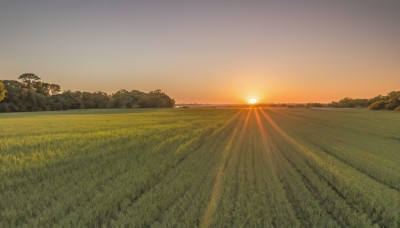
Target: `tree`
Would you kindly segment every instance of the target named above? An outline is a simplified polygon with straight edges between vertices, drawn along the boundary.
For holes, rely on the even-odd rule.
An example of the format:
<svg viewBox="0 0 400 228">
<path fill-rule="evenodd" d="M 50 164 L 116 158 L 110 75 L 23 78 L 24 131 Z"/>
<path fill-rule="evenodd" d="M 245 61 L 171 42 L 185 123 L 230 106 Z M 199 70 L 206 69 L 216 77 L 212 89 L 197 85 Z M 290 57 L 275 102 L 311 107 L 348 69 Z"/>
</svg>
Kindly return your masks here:
<svg viewBox="0 0 400 228">
<path fill-rule="evenodd" d="M 41 78 L 32 73 L 25 73 L 21 75 L 17 78 L 23 82 L 24 87 L 30 87 L 28 88 L 32 87 L 32 84 L 34 84 L 38 83 L 41 79 Z"/>
<path fill-rule="evenodd" d="M 6 90 L 2 81 L 0 81 L 0 101 L 4 100 L 5 98 L 5 96 L 7 92 L 7 90 Z"/>
<path fill-rule="evenodd" d="M 33 85 L 36 90 L 36 92 L 45 95 L 54 95 L 58 94 L 61 90 L 59 85 L 55 84 L 48 83 L 38 81 L 40 82 L 35 82 Z"/>
<path fill-rule="evenodd" d="M 61 90 L 61 89 L 60 85 L 56 84 L 50 84 L 49 87 L 51 95 L 55 95 L 59 93 Z"/>
<path fill-rule="evenodd" d="M 400 97 L 398 98 L 391 98 L 386 105 L 385 108 L 389 110 L 393 110 L 397 108 L 399 105 L 400 107 Z"/>
<path fill-rule="evenodd" d="M 34 89 L 35 87 L 37 93 L 44 95 L 51 95 L 49 94 L 50 90 L 50 86 L 49 88 L 50 84 L 48 83 L 42 82 L 38 82 L 34 84 L 33 83 Z"/>
<path fill-rule="evenodd" d="M 367 109 L 373 110 L 377 110 L 384 109 L 386 105 L 387 104 L 383 101 L 376 101 L 367 107 L 369 108 Z"/>
<path fill-rule="evenodd" d="M 19 100 L 20 96 L 23 95 L 26 97 L 26 93 L 21 93 L 22 87 L 21 83 L 15 80 L 5 80 L 2 82 L 5 87 L 5 89 L 7 92 L 7 96 L 6 101 L 17 102 L 15 101 Z M 26 90 L 25 90 L 22 92 L 26 92 Z"/>
</svg>

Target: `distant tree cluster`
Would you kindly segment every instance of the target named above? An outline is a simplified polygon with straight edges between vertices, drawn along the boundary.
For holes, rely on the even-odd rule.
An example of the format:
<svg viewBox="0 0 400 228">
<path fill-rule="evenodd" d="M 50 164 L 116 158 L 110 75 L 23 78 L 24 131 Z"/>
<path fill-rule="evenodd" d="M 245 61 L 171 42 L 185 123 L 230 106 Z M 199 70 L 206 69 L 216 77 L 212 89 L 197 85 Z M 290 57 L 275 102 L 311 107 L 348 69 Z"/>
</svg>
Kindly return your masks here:
<svg viewBox="0 0 400 228">
<path fill-rule="evenodd" d="M 368 107 L 370 104 L 369 99 L 355 99 L 347 97 L 335 102 L 335 101 L 328 104 L 329 107 L 342 108 L 359 108 Z"/>
<path fill-rule="evenodd" d="M 308 103 L 305 107 L 322 107 L 345 108 L 367 108 L 371 110 L 378 110 L 383 109 L 400 111 L 400 91 L 393 91 L 384 96 L 380 95 L 370 99 L 353 99 L 348 97 L 344 98 L 339 101 L 335 102 L 335 101 L 328 104 L 316 103 Z"/>
<path fill-rule="evenodd" d="M 357 99 L 345 98 L 341 100 L 338 102 L 333 102 L 328 105 L 331 107 L 344 107 L 349 108 L 366 107 L 371 110 L 381 110 L 379 109 L 393 110 L 400 111 L 400 91 L 393 91 L 384 96 L 380 95 L 370 99 Z"/>
<path fill-rule="evenodd" d="M 372 110 L 376 110 L 383 109 L 400 111 L 400 91 L 392 91 L 386 96 L 380 96 L 382 95 L 370 99 L 370 103 L 368 107 L 368 108 Z"/>
<path fill-rule="evenodd" d="M 61 92 L 61 87 L 56 84 L 42 82 L 41 78 L 32 73 L 26 73 L 19 76 L 18 80 L 6 80 L 0 81 L 0 112 L 14 112 L 37 111 L 67 110 L 72 109 L 86 109 L 109 108 L 155 108 L 174 107 L 175 101 L 163 92 L 161 90 L 157 90 L 147 93 L 136 90 L 129 91 L 125 90 L 121 90 L 111 95 L 104 92 L 84 92 L 76 91 L 74 92 L 69 90 Z"/>
</svg>

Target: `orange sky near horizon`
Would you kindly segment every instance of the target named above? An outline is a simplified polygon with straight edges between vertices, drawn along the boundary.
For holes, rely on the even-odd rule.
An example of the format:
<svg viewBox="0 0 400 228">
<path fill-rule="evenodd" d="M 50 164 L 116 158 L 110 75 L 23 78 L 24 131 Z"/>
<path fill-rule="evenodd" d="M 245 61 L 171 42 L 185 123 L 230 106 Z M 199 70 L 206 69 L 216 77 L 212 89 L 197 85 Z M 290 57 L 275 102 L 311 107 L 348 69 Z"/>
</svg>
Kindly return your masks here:
<svg viewBox="0 0 400 228">
<path fill-rule="evenodd" d="M 94 0 L 80 1 L 38 0 L 34 1 L 9 1 L 0 7 L 0 27 L 2 34 L 0 45 L 0 79 L 15 79 L 23 73 L 31 72 L 37 74 L 43 81 L 60 84 L 63 90 L 100 91 L 111 93 L 120 89 L 148 91 L 160 89 L 175 99 L 177 103 L 207 103 L 211 104 L 228 103 L 246 103 L 251 96 L 263 103 L 281 103 L 331 102 L 345 97 L 368 98 L 400 89 L 400 2 L 388 0 L 376 1 L 363 0 L 345 1 L 297 1 L 293 0 L 275 1 L 185 1 L 181 0 L 161 1 L 130 1 L 122 0 L 110 1 Z"/>
</svg>

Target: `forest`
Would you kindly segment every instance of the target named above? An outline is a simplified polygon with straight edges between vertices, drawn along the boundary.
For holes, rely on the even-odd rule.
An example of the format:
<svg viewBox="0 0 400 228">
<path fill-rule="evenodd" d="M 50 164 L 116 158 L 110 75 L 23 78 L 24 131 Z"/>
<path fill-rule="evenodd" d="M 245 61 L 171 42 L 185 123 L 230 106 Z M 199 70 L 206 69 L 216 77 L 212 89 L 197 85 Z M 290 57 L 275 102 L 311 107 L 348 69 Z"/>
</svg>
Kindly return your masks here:
<svg viewBox="0 0 400 228">
<path fill-rule="evenodd" d="M 38 111 L 52 111 L 59 110 L 82 109 L 120 108 L 161 108 L 174 107 L 176 101 L 160 90 L 155 90 L 147 93 L 137 90 L 128 91 L 124 89 L 118 91 L 110 95 L 102 91 L 92 92 L 70 91 L 71 90 L 61 91 L 61 85 L 44 82 L 36 75 L 32 73 L 26 73 L 19 76 L 17 80 L 6 80 L 0 81 L 0 112 L 15 112 Z"/>
</svg>

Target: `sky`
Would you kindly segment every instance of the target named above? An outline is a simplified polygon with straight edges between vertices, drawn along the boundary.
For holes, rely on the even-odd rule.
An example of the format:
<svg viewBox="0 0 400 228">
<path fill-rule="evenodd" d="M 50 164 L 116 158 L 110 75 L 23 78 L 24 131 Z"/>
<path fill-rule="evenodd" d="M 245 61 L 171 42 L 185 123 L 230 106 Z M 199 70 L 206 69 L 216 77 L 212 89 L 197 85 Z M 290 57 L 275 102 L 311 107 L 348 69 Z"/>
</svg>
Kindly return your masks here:
<svg viewBox="0 0 400 228">
<path fill-rule="evenodd" d="M 63 90 L 100 91 L 111 93 L 122 89 L 148 91 L 161 89 L 180 103 L 242 103 L 253 96 L 261 102 L 288 102 L 292 103 L 313 102 L 328 102 L 346 97 L 367 98 L 400 89 L 400 1 L 396 0 L 313 0 L 238 1 L 234 0 L 139 0 L 0 0 L 0 79 L 15 79 L 23 73 L 34 73 L 47 82 L 60 84 Z"/>
</svg>

